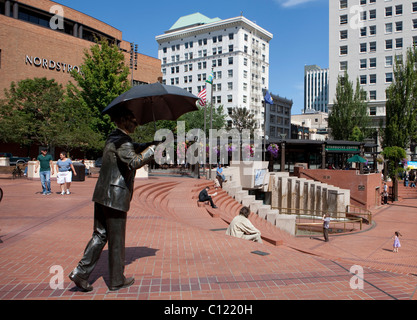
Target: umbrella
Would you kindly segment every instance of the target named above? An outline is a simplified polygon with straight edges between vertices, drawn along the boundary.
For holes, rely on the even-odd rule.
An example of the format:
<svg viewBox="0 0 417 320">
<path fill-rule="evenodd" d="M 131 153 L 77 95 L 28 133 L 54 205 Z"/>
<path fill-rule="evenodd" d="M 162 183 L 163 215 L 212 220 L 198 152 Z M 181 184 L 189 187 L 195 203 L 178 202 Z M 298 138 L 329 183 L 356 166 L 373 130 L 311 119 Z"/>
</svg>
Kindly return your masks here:
<svg viewBox="0 0 417 320">
<path fill-rule="evenodd" d="M 103 110 L 102 114 L 112 114 L 117 113 L 120 108 L 126 108 L 132 111 L 139 125 L 143 125 L 152 121 L 161 120 L 177 120 L 181 115 L 191 111 L 197 111 L 196 102 L 198 98 L 184 89 L 174 86 L 166 85 L 159 83 L 154 83 L 135 86 L 130 89 L 116 98 Z"/>
<path fill-rule="evenodd" d="M 354 156 L 346 160 L 349 162 L 355 162 L 366 163 L 367 161 L 367 160 L 363 158 L 358 155 L 354 155 Z"/>
</svg>

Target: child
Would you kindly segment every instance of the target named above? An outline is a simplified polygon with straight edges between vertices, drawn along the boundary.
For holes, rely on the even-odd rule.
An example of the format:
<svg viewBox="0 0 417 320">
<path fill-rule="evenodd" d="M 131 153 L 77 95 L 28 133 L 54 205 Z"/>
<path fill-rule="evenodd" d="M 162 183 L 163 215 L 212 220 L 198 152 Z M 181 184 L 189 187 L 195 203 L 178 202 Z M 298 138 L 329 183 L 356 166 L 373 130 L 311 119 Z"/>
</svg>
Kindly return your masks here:
<svg viewBox="0 0 417 320">
<path fill-rule="evenodd" d="M 398 252 L 398 248 L 401 247 L 400 241 L 399 240 L 399 236 L 403 236 L 397 231 L 396 230 L 394 237 L 393 236 L 394 240 L 393 247 L 393 252 Z"/>
</svg>

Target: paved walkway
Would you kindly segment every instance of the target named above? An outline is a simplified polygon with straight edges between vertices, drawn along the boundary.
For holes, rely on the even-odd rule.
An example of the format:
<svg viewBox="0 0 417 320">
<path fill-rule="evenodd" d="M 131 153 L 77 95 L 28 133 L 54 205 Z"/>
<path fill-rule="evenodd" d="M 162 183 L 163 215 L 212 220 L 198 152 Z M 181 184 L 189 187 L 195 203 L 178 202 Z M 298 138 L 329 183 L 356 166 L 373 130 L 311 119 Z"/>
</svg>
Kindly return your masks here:
<svg viewBox="0 0 417 320">
<path fill-rule="evenodd" d="M 260 244 L 225 236 L 228 218 L 221 216 L 228 210 L 234 215 L 238 207 L 223 193 L 218 199 L 220 216 L 214 217 L 203 207 L 198 207 L 194 197 L 207 181 L 187 178 L 152 177 L 136 181 L 136 190 L 128 217 L 126 247 L 126 275 L 136 277 L 134 286 L 111 293 L 107 288 L 107 246 L 104 250 L 97 267 L 90 280 L 95 289 L 88 293 L 80 292 L 67 277 L 80 258 L 92 232 L 93 204 L 91 200 L 96 178 L 88 178 L 83 182 L 73 182 L 70 195 L 59 195 L 57 183 L 53 181 L 53 195 L 45 196 L 40 195 L 40 182 L 23 179 L 0 179 L 0 186 L 5 193 L 0 207 L 0 300 L 134 299 L 145 300 L 171 299 L 186 300 L 238 300 L 273 299 L 368 300 L 417 299 L 417 231 L 417 194 L 405 197 L 400 202 L 381 207 L 374 212 L 375 225 L 366 231 L 344 236 L 333 236 L 327 244 L 319 237 L 294 238 L 252 216 L 253 223 L 266 233 L 273 234 L 282 240 L 282 245 L 275 246 L 267 242 Z M 392 235 L 398 229 L 403 235 L 399 253 L 392 253 Z M 260 256 L 255 251 L 267 254 Z M 351 268 L 359 264 L 359 269 Z"/>
</svg>

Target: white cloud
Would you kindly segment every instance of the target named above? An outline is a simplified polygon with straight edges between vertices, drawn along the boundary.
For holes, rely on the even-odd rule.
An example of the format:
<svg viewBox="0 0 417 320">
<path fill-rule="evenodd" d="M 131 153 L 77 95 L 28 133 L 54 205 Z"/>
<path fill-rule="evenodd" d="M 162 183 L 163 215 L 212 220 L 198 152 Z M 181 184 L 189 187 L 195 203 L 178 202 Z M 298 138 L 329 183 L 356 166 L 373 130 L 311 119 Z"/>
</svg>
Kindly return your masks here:
<svg viewBox="0 0 417 320">
<path fill-rule="evenodd" d="M 294 7 L 298 5 L 310 2 L 317 1 L 315 0 L 276 0 L 281 6 L 287 8 Z"/>
</svg>

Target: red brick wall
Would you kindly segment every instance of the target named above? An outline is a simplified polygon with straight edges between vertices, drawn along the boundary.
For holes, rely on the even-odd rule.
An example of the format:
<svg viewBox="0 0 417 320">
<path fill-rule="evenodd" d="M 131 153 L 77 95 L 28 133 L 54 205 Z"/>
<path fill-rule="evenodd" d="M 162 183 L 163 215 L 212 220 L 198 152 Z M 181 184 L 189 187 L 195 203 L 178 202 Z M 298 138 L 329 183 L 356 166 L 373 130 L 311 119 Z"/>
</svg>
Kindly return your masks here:
<svg viewBox="0 0 417 320">
<path fill-rule="evenodd" d="M 310 169 L 305 169 L 301 167 L 298 167 L 294 169 L 298 177 L 310 179 L 318 181 L 344 189 L 349 189 L 351 193 L 351 204 L 362 207 L 368 210 L 371 210 L 380 204 L 380 193 L 382 189 L 382 185 L 381 174 L 362 174 L 364 175 L 357 174 L 357 170 L 340 170 L 318 169 L 314 170 Z"/>
<path fill-rule="evenodd" d="M 81 39 L 47 28 L 39 26 L 23 21 L 0 15 L 0 48 L 1 52 L 0 63 L 0 98 L 4 97 L 4 90 L 9 88 L 12 81 L 16 82 L 27 78 L 44 77 L 50 79 L 54 79 L 65 86 L 70 81 L 74 81 L 68 72 L 63 70 L 51 69 L 27 63 L 26 56 L 34 58 L 37 57 L 41 59 L 68 64 L 75 66 L 82 64 L 84 56 L 84 50 L 90 48 L 94 43 Z M 153 83 L 162 78 L 161 67 L 161 63 L 159 59 L 153 58 L 142 54 L 138 54 L 138 70 L 134 72 L 134 79 L 142 82 Z M 78 21 L 81 19 L 88 20 L 86 24 L 97 23 L 94 28 L 121 39 L 121 32 L 101 22 L 90 17 L 77 12 L 72 9 L 67 12 L 75 16 L 71 18 Z M 40 7 L 53 2 L 44 0 L 38 1 L 24 0 L 23 2 L 30 4 L 34 2 Z M 126 64 L 129 65 L 130 61 L 130 54 L 125 54 Z M 127 41 L 122 41 L 123 47 L 130 47 Z"/>
</svg>

